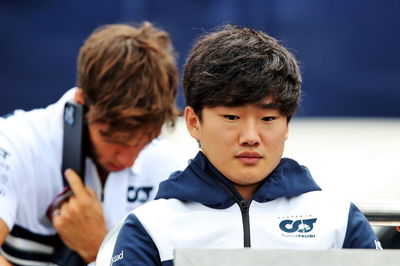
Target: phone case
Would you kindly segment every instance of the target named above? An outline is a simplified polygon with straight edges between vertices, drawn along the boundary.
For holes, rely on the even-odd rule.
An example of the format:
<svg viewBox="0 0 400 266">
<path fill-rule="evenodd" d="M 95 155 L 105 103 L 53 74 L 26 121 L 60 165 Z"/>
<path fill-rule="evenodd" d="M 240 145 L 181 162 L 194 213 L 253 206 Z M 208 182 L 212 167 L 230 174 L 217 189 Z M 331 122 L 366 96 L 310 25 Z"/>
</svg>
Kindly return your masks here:
<svg viewBox="0 0 400 266">
<path fill-rule="evenodd" d="M 64 128 L 63 149 L 62 174 L 66 169 L 70 168 L 77 172 L 78 175 L 84 180 L 85 166 L 85 152 L 84 148 L 85 134 L 85 115 L 84 106 L 74 102 L 66 102 L 64 110 Z"/>
</svg>

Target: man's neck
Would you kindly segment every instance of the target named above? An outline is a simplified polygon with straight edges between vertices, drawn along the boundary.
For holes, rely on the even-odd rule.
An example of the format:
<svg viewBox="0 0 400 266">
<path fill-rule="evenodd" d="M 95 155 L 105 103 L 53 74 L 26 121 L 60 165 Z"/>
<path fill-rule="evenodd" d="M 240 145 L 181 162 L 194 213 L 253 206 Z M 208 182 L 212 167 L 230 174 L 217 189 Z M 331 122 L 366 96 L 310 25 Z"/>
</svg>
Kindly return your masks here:
<svg viewBox="0 0 400 266">
<path fill-rule="evenodd" d="M 96 167 L 100 180 L 102 187 L 104 188 L 105 183 L 108 176 L 110 172 L 96 163 Z"/>
<path fill-rule="evenodd" d="M 258 183 L 249 185 L 242 185 L 234 184 L 233 182 L 233 185 L 245 201 L 249 201 L 250 199 L 256 191 L 260 185 L 262 183 Z"/>
</svg>

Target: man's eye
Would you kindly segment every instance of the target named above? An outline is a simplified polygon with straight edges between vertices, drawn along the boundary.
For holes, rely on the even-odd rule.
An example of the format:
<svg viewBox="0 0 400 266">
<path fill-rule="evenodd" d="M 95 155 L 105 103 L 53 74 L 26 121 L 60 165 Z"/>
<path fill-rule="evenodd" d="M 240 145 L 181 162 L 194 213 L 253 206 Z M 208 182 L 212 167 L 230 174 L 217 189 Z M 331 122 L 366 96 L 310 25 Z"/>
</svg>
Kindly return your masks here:
<svg viewBox="0 0 400 266">
<path fill-rule="evenodd" d="M 225 118 L 229 120 L 235 120 L 239 119 L 239 117 L 234 115 L 224 115 Z"/>
<path fill-rule="evenodd" d="M 262 118 L 263 121 L 268 121 L 266 122 L 271 121 L 272 121 L 276 119 L 276 117 L 272 116 L 267 116 Z"/>
</svg>

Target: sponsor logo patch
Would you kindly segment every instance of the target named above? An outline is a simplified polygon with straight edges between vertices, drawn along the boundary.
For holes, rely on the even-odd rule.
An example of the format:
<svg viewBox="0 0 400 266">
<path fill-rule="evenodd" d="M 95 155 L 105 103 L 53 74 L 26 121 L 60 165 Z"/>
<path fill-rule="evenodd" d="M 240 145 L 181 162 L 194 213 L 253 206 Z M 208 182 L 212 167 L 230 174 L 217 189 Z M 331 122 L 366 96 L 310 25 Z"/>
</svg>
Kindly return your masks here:
<svg viewBox="0 0 400 266">
<path fill-rule="evenodd" d="M 130 186 L 128 187 L 127 196 L 127 201 L 131 203 L 136 202 L 144 203 L 148 201 L 149 201 L 150 195 L 150 193 L 153 189 L 153 187 L 138 187 Z"/>
<path fill-rule="evenodd" d="M 122 249 L 121 253 L 120 253 L 116 255 L 112 258 L 111 263 L 114 263 L 122 259 L 123 259 L 123 251 Z"/>
<path fill-rule="evenodd" d="M 9 154 L 7 151 L 2 148 L 0 148 L 0 157 L 4 159 L 6 159 Z"/>
<path fill-rule="evenodd" d="M 6 189 L 2 186 L 4 186 L 8 183 L 9 177 L 8 179 L 9 172 L 8 174 L 9 168 L 9 166 L 7 162 L 7 158 L 10 154 L 5 150 L 1 148 L 0 149 L 0 196 L 5 196 L 6 194 Z"/>
<path fill-rule="evenodd" d="M 279 228 L 283 231 L 282 236 L 289 238 L 315 238 L 315 234 L 312 234 L 312 231 L 316 222 L 317 222 L 317 218 L 313 218 L 312 215 L 289 215 L 291 216 L 279 217 L 277 218 L 280 220 L 279 224 Z"/>
</svg>

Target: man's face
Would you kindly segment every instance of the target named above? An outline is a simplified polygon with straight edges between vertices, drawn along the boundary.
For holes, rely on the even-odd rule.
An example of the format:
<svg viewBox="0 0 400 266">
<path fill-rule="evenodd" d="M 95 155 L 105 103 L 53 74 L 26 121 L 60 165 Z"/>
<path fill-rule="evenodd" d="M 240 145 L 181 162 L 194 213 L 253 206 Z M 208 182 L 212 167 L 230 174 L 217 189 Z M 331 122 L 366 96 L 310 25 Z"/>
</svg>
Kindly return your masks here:
<svg viewBox="0 0 400 266">
<path fill-rule="evenodd" d="M 278 110 L 271 108 L 271 105 L 248 104 L 240 107 L 224 107 L 204 108 L 202 112 L 202 120 L 201 122 L 191 107 L 186 107 L 185 114 L 188 128 L 191 135 L 199 141 L 203 152 L 213 165 L 227 178 L 232 182 L 239 192 L 244 198 L 250 196 L 258 186 L 276 167 L 279 163 L 283 153 L 284 148 L 284 144 L 288 136 L 288 128 L 287 117 L 280 114 Z"/>
<path fill-rule="evenodd" d="M 138 155 L 143 148 L 155 138 L 159 134 L 149 134 L 148 128 L 139 129 L 131 138 L 127 139 L 126 133 L 115 133 L 110 136 L 104 134 L 109 128 L 108 124 L 100 123 L 93 123 L 88 125 L 89 136 L 91 143 L 91 155 L 96 163 L 98 165 L 108 172 L 120 171 L 133 165 Z"/>
</svg>

